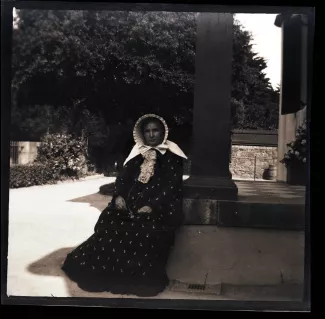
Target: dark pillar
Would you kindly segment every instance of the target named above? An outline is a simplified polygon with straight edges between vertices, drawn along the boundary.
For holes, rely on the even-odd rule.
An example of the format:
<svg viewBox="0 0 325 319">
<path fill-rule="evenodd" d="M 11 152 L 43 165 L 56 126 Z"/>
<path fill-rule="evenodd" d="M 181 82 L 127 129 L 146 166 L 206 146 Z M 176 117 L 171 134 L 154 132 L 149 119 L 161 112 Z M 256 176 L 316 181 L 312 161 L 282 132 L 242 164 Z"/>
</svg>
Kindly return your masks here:
<svg viewBox="0 0 325 319">
<path fill-rule="evenodd" d="M 231 87 L 232 61 L 233 19 L 233 15 L 226 13 L 201 13 L 198 18 L 197 25 L 196 60 L 196 71 L 194 101 L 193 136 L 191 155 L 191 176 L 184 184 L 184 213 L 193 216 L 200 214 L 205 214 L 201 223 L 213 223 L 217 220 L 216 213 L 217 201 L 224 200 L 236 201 L 238 190 L 231 178 L 229 167 L 231 148 L 231 113 L 230 109 Z"/>
<path fill-rule="evenodd" d="M 304 103 L 302 103 L 301 98 L 302 82 L 304 79 L 302 78 L 303 72 L 302 67 L 302 52 L 303 48 L 302 37 L 302 25 L 303 23 L 301 15 L 294 15 L 282 22 L 283 45 L 282 46 L 282 68 L 281 91 L 282 102 L 281 115 L 292 114 L 296 113 L 304 107 Z M 291 53 L 295 51 L 295 55 Z"/>
<path fill-rule="evenodd" d="M 209 177 L 212 176 L 225 177 L 230 178 L 229 167 L 230 133 L 231 68 L 232 54 L 232 27 L 233 19 L 231 14 L 209 13 L 202 13 L 198 19 L 196 50 L 196 70 L 194 104 L 193 134 L 192 165 L 192 175 Z"/>
</svg>

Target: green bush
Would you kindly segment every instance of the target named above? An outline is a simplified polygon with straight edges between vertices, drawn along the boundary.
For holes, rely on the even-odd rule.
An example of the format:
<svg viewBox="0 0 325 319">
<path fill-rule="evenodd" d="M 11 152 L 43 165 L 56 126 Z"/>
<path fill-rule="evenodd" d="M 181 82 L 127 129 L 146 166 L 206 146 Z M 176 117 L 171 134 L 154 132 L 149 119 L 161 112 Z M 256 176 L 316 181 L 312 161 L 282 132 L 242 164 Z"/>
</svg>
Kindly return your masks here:
<svg viewBox="0 0 325 319">
<path fill-rule="evenodd" d="M 280 160 L 280 163 L 283 163 L 287 167 L 291 165 L 300 164 L 306 164 L 307 152 L 307 129 L 306 122 L 297 129 L 296 138 L 295 140 L 287 144 L 287 151 L 283 159 Z"/>
<path fill-rule="evenodd" d="M 81 137 L 74 137 L 69 134 L 47 134 L 42 138 L 40 147 L 38 149 L 38 154 L 35 162 L 46 164 L 55 175 L 57 174 L 62 177 L 74 177 L 78 178 L 86 175 L 88 169 L 87 168 L 88 161 L 87 160 L 88 155 L 87 150 L 87 144 L 85 139 Z"/>
<path fill-rule="evenodd" d="M 86 140 L 80 137 L 74 137 L 68 134 L 48 134 L 42 138 L 38 151 L 37 157 L 34 163 L 26 165 L 16 165 L 11 167 L 10 172 L 10 188 L 15 188 L 32 186 L 37 185 L 53 184 L 59 181 L 70 179 L 77 179 L 95 173 L 95 169 L 92 165 L 88 163 L 87 156 L 87 145 Z"/>
<path fill-rule="evenodd" d="M 43 164 L 38 163 L 34 163 L 29 165 L 15 165 L 10 168 L 10 188 L 28 187 L 29 186 L 39 185 L 52 184 L 56 182 L 60 179 L 59 175 L 52 172 L 50 168 Z"/>
</svg>

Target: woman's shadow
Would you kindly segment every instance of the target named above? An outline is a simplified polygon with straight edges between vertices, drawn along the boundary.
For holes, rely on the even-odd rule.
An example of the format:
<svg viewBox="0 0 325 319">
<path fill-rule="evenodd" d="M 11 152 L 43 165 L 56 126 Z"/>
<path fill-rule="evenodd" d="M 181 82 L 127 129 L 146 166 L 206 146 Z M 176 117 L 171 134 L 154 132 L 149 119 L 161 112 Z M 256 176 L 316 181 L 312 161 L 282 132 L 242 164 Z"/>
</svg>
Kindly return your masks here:
<svg viewBox="0 0 325 319">
<path fill-rule="evenodd" d="M 67 293 L 66 297 L 84 297 L 107 298 L 141 298 L 136 296 L 130 295 L 118 295 L 112 294 L 108 292 L 103 292 L 99 293 L 87 292 L 79 288 L 77 284 L 69 279 L 61 267 L 68 253 L 69 253 L 76 247 L 65 247 L 57 250 L 30 264 L 27 269 L 30 273 L 42 276 L 50 276 L 63 278 L 67 289 Z M 109 185 L 109 189 L 104 196 L 100 192 L 77 198 L 70 200 L 70 202 L 88 203 L 92 207 L 94 207 L 100 211 L 102 211 L 107 205 L 107 204 L 111 199 L 111 185 Z M 63 296 L 56 296 L 54 291 L 53 297 L 61 297 Z"/>
<path fill-rule="evenodd" d="M 106 298 L 136 298 L 135 296 L 117 295 L 112 294 L 108 292 L 94 293 L 85 291 L 79 288 L 77 284 L 69 279 L 61 268 L 62 265 L 66 257 L 66 255 L 74 249 L 74 247 L 67 248 L 62 248 L 55 251 L 49 254 L 34 262 L 27 267 L 27 270 L 31 273 L 42 276 L 48 276 L 59 277 L 64 279 L 67 290 L 66 296 L 55 295 L 55 291 L 53 294 L 52 297 L 83 297 Z"/>
<path fill-rule="evenodd" d="M 84 291 L 74 282 L 69 279 L 61 267 L 68 253 L 69 253 L 76 247 L 68 247 L 59 249 L 53 252 L 30 264 L 27 269 L 30 273 L 42 276 L 47 276 L 58 277 L 63 278 L 66 286 L 67 292 L 64 296 L 60 295 L 55 295 L 55 291 L 51 296 L 54 297 L 78 297 L 111 298 L 124 298 L 141 299 L 143 298 L 133 295 L 124 295 L 114 294 L 107 292 L 101 292 L 97 293 Z M 146 297 L 145 299 L 157 299 L 163 298 L 164 292 L 167 292 L 169 290 L 167 286 L 165 291 L 155 297 Z"/>
<path fill-rule="evenodd" d="M 110 293 L 106 292 L 98 293 L 93 293 L 87 292 L 79 288 L 77 284 L 69 279 L 61 268 L 62 265 L 68 253 L 69 253 L 76 247 L 65 247 L 57 250 L 47 255 L 27 266 L 27 270 L 31 273 L 42 276 L 51 276 L 63 278 L 67 289 L 67 293 L 66 297 L 85 297 L 122 298 L 126 298 L 127 296 L 118 295 L 114 295 Z M 81 197 L 70 200 L 70 202 L 75 202 L 88 203 L 92 207 L 94 207 L 101 211 L 105 208 L 110 200 L 110 196 L 99 194 L 101 193 L 93 194 Z M 53 297 L 61 297 L 55 295 L 55 292 Z"/>
</svg>

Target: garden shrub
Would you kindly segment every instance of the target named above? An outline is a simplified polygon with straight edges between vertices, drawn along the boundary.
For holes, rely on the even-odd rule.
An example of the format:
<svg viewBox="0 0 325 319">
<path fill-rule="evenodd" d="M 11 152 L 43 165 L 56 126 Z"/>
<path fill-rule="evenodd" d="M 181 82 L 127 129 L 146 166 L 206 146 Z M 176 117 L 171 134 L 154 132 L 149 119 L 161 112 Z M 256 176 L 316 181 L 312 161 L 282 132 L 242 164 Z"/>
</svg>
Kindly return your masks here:
<svg viewBox="0 0 325 319">
<path fill-rule="evenodd" d="M 10 175 L 9 188 L 16 188 L 32 186 L 39 185 L 52 184 L 59 180 L 59 175 L 52 171 L 47 165 L 39 163 L 32 163 L 34 164 L 22 165 L 15 165 L 10 167 Z"/>
<path fill-rule="evenodd" d="M 41 143 L 38 149 L 38 154 L 35 162 L 45 164 L 49 167 L 51 171 L 61 176 L 74 177 L 78 178 L 86 175 L 88 169 L 87 165 L 88 163 L 87 159 L 88 155 L 87 148 L 87 143 L 85 139 L 81 137 L 75 137 L 69 134 L 47 134 L 42 138 Z"/>
</svg>

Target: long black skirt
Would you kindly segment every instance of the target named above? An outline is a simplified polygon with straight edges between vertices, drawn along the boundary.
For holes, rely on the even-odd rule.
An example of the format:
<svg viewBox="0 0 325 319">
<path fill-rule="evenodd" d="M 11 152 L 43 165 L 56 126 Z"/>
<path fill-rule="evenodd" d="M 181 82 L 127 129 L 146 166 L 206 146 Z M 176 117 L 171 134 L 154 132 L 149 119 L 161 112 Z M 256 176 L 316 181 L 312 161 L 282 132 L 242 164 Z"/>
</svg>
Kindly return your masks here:
<svg viewBox="0 0 325 319">
<path fill-rule="evenodd" d="M 154 296 L 165 290 L 169 283 L 166 268 L 170 250 L 174 243 L 175 229 L 166 229 L 148 217 L 148 223 L 145 218 L 130 217 L 129 212 L 123 212 L 107 207 L 102 212 L 95 226 L 94 234 L 71 252 L 67 256 L 62 268 L 70 279 L 76 282 L 81 289 L 91 292 L 110 292 L 114 294 L 128 294 L 146 297 Z"/>
</svg>

